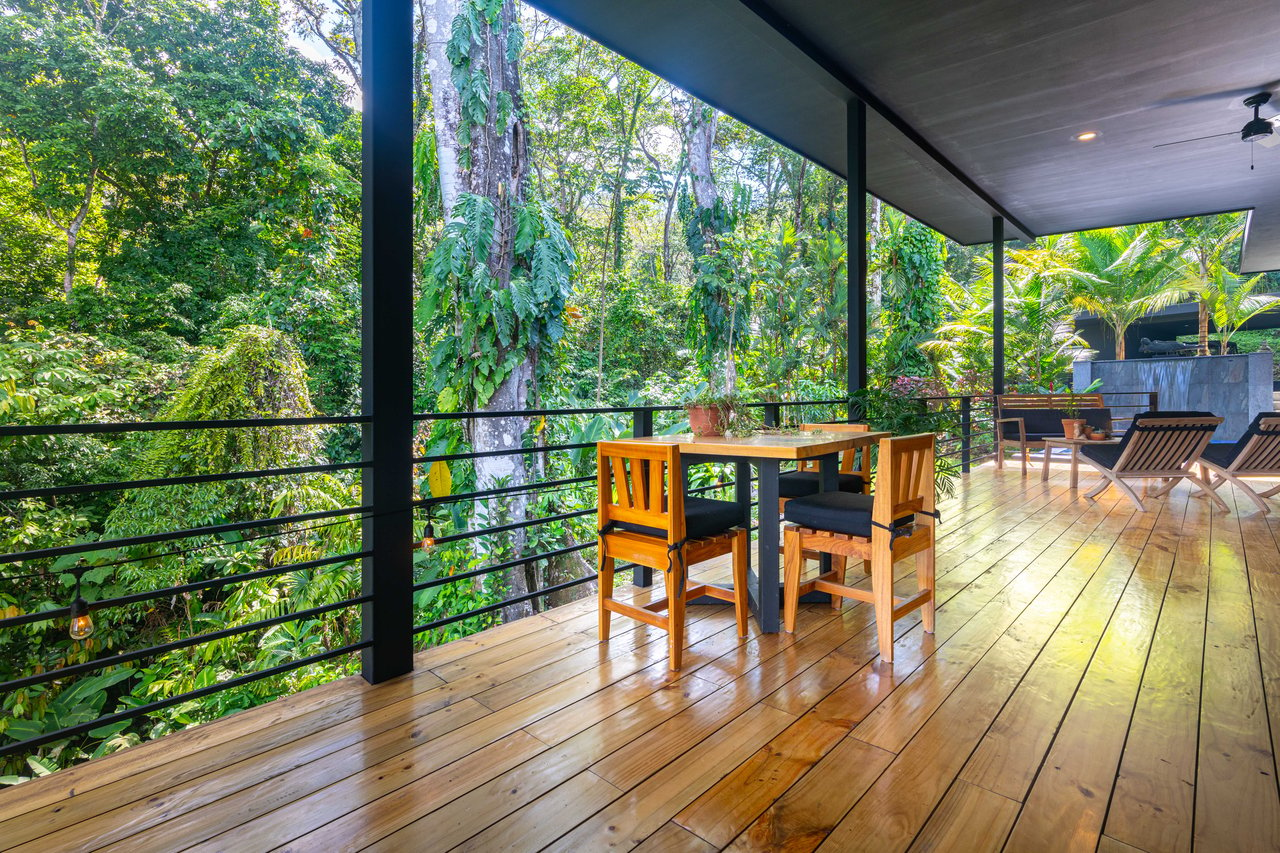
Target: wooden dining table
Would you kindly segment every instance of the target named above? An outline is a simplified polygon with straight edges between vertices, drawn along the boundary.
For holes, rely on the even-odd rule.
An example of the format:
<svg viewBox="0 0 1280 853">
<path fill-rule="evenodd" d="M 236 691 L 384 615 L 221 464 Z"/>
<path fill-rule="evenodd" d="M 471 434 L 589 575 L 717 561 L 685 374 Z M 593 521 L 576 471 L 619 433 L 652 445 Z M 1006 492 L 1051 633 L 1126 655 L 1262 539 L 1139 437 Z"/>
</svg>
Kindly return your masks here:
<svg viewBox="0 0 1280 853">
<path fill-rule="evenodd" d="M 681 434 L 634 438 L 629 441 L 677 445 L 680 449 L 686 493 L 688 489 L 688 467 L 696 464 L 733 462 L 735 466 L 735 498 L 742 511 L 743 525 L 751 529 L 751 468 L 755 467 L 758 477 L 758 500 L 760 523 L 757 538 L 757 557 L 749 569 L 749 599 L 761 631 L 771 633 L 780 631 L 780 542 L 777 515 L 781 462 L 809 460 L 819 463 L 821 491 L 835 491 L 838 486 L 839 461 L 841 452 L 872 446 L 892 434 L 887 432 L 841 432 L 813 430 L 794 433 L 764 433 L 743 437 L 700 436 Z M 714 598 L 706 603 L 718 603 Z"/>
</svg>

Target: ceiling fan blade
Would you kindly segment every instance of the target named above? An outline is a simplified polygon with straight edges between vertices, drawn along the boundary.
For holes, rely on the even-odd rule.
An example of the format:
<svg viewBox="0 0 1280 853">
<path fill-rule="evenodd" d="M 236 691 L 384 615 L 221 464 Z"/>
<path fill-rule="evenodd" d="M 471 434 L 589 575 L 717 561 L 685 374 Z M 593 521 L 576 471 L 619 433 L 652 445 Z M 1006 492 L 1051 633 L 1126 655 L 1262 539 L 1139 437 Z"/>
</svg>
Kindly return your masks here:
<svg viewBox="0 0 1280 853">
<path fill-rule="evenodd" d="M 1176 95 L 1154 102 L 1153 106 L 1162 107 L 1240 98 L 1259 92 L 1268 91 L 1275 91 L 1280 85 L 1280 79 L 1256 85 L 1220 90 L 1211 92 L 1194 93 L 1183 95 Z"/>
<path fill-rule="evenodd" d="M 1280 133 L 1274 133 L 1264 139 L 1258 141 L 1258 144 L 1266 148 L 1272 148 L 1280 145 Z"/>
<path fill-rule="evenodd" d="M 1234 131 L 1217 134 L 1193 138 L 1158 144 L 1152 148 L 1159 148 L 1199 141 L 1229 136 L 1234 136 L 1238 135 L 1239 131 Z"/>
</svg>

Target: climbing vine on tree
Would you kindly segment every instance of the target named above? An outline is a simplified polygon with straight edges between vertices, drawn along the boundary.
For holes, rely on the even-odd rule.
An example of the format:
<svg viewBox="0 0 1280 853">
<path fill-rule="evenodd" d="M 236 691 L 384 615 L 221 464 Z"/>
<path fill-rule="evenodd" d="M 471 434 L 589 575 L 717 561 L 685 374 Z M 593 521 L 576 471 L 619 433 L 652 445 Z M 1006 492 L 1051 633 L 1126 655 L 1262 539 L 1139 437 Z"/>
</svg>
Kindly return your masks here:
<svg viewBox="0 0 1280 853">
<path fill-rule="evenodd" d="M 876 265 L 881 274 L 884 291 L 880 321 L 885 333 L 881 374 L 885 376 L 932 376 L 935 369 L 919 345 L 931 339 L 944 318 L 941 283 L 946 255 L 943 237 L 926 226 L 899 214 L 887 218 L 887 233 L 877 247 Z"/>
</svg>

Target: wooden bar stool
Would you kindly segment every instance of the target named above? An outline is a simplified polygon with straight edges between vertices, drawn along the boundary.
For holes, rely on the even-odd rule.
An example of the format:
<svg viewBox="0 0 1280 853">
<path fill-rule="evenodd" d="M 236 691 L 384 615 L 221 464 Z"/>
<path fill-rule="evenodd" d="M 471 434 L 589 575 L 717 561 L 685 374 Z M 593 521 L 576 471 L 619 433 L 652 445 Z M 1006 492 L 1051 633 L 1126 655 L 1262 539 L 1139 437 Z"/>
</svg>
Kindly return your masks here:
<svg viewBox="0 0 1280 853">
<path fill-rule="evenodd" d="M 618 613 L 668 631 L 670 670 L 680 670 L 684 642 L 686 601 L 706 595 L 734 603 L 739 637 L 746 637 L 748 612 L 747 585 L 748 535 L 738 503 L 684 496 L 679 447 L 672 445 L 618 441 L 597 443 L 599 534 L 599 630 L 601 643 L 609 639 L 611 613 Z M 617 559 L 635 563 L 663 572 L 667 597 L 640 607 L 613 599 L 614 572 Z M 688 567 L 724 554 L 732 554 L 732 590 L 706 584 L 689 585 Z"/>
<path fill-rule="evenodd" d="M 893 660 L 893 621 L 920 607 L 925 632 L 934 631 L 934 539 L 935 499 L 934 476 L 934 434 L 881 439 L 874 496 L 836 491 L 793 499 L 785 506 L 784 628 L 794 633 L 800 595 L 814 590 L 831 594 L 837 603 L 845 597 L 871 603 L 875 609 L 880 655 L 887 663 Z M 859 559 L 870 569 L 871 591 L 845 585 L 842 566 L 801 583 L 801 570 L 805 550 Z M 917 593 L 906 597 L 894 596 L 893 569 L 897 560 L 916 555 Z"/>
</svg>

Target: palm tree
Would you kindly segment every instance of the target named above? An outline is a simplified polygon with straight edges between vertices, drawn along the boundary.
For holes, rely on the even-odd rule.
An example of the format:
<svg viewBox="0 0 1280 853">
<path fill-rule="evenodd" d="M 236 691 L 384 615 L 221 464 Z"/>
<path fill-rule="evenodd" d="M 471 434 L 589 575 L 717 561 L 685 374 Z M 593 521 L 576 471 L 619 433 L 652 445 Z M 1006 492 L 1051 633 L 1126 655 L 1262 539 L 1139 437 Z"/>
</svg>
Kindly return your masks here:
<svg viewBox="0 0 1280 853">
<path fill-rule="evenodd" d="M 1207 283 L 1200 292 L 1201 302 L 1207 305 L 1219 334 L 1220 354 L 1227 354 L 1229 339 L 1250 319 L 1260 314 L 1280 308 L 1280 297 L 1268 295 L 1254 294 L 1254 290 L 1264 277 L 1260 274 L 1246 280 L 1229 272 L 1222 264 L 1215 264 L 1209 271 Z"/>
<path fill-rule="evenodd" d="M 1072 307 L 1067 285 L 1072 259 L 1070 238 L 1060 235 L 1040 239 L 1030 248 L 1009 250 L 1006 261 L 1005 320 L 1007 375 L 1013 385 L 1025 383 L 1037 388 L 1050 387 L 1070 365 L 1072 349 L 1085 346 L 1072 327 Z M 938 328 L 936 338 L 920 345 L 954 381 L 965 368 L 988 370 L 990 363 L 990 343 L 992 336 L 991 266 L 989 257 L 976 259 L 983 276 L 968 288 L 948 280 L 945 294 L 953 321 Z"/>
<path fill-rule="evenodd" d="M 1238 214 L 1196 217 L 1170 223 L 1176 237 L 1180 239 L 1179 253 L 1180 263 L 1179 284 L 1198 297 L 1198 355 L 1209 355 L 1209 326 L 1210 308 L 1204 294 L 1210 285 L 1213 268 L 1222 264 L 1229 251 L 1236 248 L 1244 227 L 1244 217 Z"/>
<path fill-rule="evenodd" d="M 1076 246 L 1075 269 L 1066 273 L 1071 281 L 1072 302 L 1079 309 L 1094 313 L 1114 331 L 1116 342 L 1116 359 L 1125 359 L 1124 335 L 1130 325 L 1147 314 L 1175 303 L 1182 295 L 1184 289 L 1177 287 L 1170 263 L 1171 242 L 1162 238 L 1159 229 L 1149 224 L 1080 232 L 1075 235 Z"/>
</svg>

